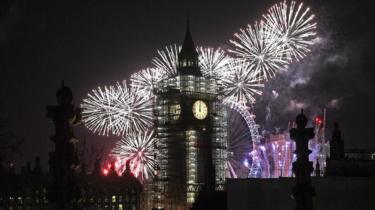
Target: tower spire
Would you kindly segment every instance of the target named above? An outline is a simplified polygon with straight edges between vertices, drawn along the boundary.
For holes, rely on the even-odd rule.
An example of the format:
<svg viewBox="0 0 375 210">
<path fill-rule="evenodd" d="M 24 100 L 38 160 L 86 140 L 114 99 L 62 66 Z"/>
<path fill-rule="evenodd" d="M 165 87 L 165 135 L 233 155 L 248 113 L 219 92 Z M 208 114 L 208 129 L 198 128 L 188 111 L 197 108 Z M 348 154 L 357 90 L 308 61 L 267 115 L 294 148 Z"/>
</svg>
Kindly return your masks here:
<svg viewBox="0 0 375 210">
<path fill-rule="evenodd" d="M 180 51 L 178 55 L 178 73 L 182 75 L 187 75 L 202 76 L 198 64 L 198 53 L 197 53 L 195 45 L 191 35 L 190 28 L 190 22 L 188 17 L 187 19 L 186 30 L 184 39 L 181 50 Z"/>
<path fill-rule="evenodd" d="M 190 28 L 190 23 L 189 18 L 187 18 L 186 27 L 186 29 L 184 41 L 181 49 L 180 54 L 197 54 L 195 47 L 195 45 L 191 35 Z"/>
</svg>

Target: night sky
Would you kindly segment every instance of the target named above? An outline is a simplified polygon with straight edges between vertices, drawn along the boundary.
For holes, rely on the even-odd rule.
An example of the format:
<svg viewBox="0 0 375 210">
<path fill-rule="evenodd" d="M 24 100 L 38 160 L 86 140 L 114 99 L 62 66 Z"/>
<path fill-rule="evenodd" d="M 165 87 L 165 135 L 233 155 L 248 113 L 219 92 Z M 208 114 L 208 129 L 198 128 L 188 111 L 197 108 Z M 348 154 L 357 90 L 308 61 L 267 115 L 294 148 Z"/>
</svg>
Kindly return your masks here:
<svg viewBox="0 0 375 210">
<path fill-rule="evenodd" d="M 41 0 L 30 1 L 24 0 L 2 0 L 0 4 L 0 100 L 5 118 L 9 120 L 9 127 L 14 133 L 17 139 L 25 139 L 18 152 L 13 158 L 18 166 L 40 154 L 45 167 L 47 162 L 47 153 L 53 149 L 53 145 L 49 138 L 53 133 L 53 125 L 45 117 L 45 105 L 56 105 L 55 94 L 62 80 L 73 90 L 76 105 L 80 104 L 81 100 L 90 90 L 98 86 L 110 85 L 128 78 L 133 73 L 150 65 L 151 60 L 156 54 L 156 50 L 170 44 L 181 43 L 185 32 L 186 16 L 190 16 L 192 36 L 197 45 L 228 48 L 232 34 L 248 24 L 260 19 L 269 7 L 278 1 L 263 0 L 225 1 L 179 1 L 173 0 L 123 1 L 75 1 L 63 0 L 59 1 Z M 375 38 L 373 23 L 375 16 L 371 8 L 371 0 L 352 1 L 332 0 L 305 0 L 315 13 L 319 27 L 319 42 L 310 55 L 298 64 L 292 65 L 287 73 L 282 73 L 266 86 L 264 95 L 258 98 L 256 106 L 257 122 L 271 129 L 275 127 L 285 128 L 289 120 L 293 120 L 300 107 L 304 107 L 311 118 L 320 112 L 321 108 L 327 107 L 327 128 L 331 128 L 334 121 L 339 121 L 347 148 L 375 148 L 374 129 L 375 109 L 374 36 Z M 97 148 L 110 148 L 116 138 L 96 137 L 81 125 L 76 128 L 76 136 Z"/>
</svg>

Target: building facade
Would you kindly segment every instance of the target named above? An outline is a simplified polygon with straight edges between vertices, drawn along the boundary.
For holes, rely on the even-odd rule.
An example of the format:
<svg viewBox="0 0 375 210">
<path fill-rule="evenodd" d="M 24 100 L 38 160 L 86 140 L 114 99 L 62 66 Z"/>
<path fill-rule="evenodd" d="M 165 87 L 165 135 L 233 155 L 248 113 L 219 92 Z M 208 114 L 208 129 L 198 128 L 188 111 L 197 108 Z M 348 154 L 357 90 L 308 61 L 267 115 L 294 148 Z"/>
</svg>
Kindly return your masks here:
<svg viewBox="0 0 375 210">
<path fill-rule="evenodd" d="M 113 168 L 107 175 L 102 174 L 99 169 L 98 173 L 94 173 L 90 174 L 84 173 L 77 174 L 77 183 L 81 192 L 78 197 L 74 197 L 66 209 L 95 210 L 137 210 L 141 209 L 141 194 L 143 189 L 141 184 L 135 176 L 127 169 L 121 176 L 116 173 Z M 0 210 L 44 210 L 55 209 L 49 200 L 51 194 L 48 188 L 52 179 L 50 174 L 36 169 L 32 170 L 28 167 L 21 173 L 16 173 L 10 168 L 1 170 L 0 177 Z"/>
<path fill-rule="evenodd" d="M 158 163 L 157 174 L 155 179 L 154 208 L 165 209 L 187 209 L 193 204 L 202 185 L 213 186 L 217 189 L 223 189 L 226 175 L 227 145 L 227 113 L 225 108 L 215 99 L 220 87 L 214 78 L 203 77 L 198 64 L 198 55 L 188 27 L 187 29 L 184 42 L 178 56 L 177 74 L 163 80 L 156 85 L 155 92 L 155 105 L 156 127 L 158 142 L 156 146 L 158 152 L 157 159 Z"/>
</svg>

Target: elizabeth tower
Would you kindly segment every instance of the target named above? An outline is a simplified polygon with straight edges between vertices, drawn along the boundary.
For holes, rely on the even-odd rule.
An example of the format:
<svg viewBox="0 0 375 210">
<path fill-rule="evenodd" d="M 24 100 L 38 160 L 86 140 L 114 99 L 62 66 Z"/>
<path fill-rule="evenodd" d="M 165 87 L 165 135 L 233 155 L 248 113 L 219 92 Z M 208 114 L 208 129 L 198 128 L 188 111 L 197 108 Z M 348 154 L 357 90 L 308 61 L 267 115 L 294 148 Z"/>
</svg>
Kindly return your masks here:
<svg viewBox="0 0 375 210">
<path fill-rule="evenodd" d="M 155 104 L 154 111 L 156 118 L 156 130 L 158 141 L 156 145 L 158 166 L 155 180 L 156 190 L 154 194 L 154 208 L 171 210 L 182 209 L 188 209 L 195 200 L 202 187 L 223 190 L 225 181 L 227 154 L 227 114 L 226 110 L 217 99 L 220 86 L 216 79 L 203 76 L 199 66 L 199 56 L 187 25 L 184 41 L 178 56 L 177 69 L 176 75 L 167 78 L 156 84 L 155 93 Z"/>
</svg>

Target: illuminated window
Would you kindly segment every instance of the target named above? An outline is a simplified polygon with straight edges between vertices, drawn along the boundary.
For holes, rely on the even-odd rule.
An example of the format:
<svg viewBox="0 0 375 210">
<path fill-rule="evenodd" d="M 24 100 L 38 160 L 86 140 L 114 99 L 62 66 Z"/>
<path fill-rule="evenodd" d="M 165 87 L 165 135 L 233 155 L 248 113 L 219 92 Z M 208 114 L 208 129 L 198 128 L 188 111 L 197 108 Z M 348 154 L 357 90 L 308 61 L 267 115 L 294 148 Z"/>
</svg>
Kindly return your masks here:
<svg viewBox="0 0 375 210">
<path fill-rule="evenodd" d="M 181 112 L 181 108 L 180 104 L 176 103 L 178 104 L 174 104 L 170 106 L 170 114 L 173 120 L 178 120 L 180 116 Z"/>
<path fill-rule="evenodd" d="M 113 195 L 112 198 L 112 203 L 115 203 L 116 201 L 116 196 Z"/>
</svg>

